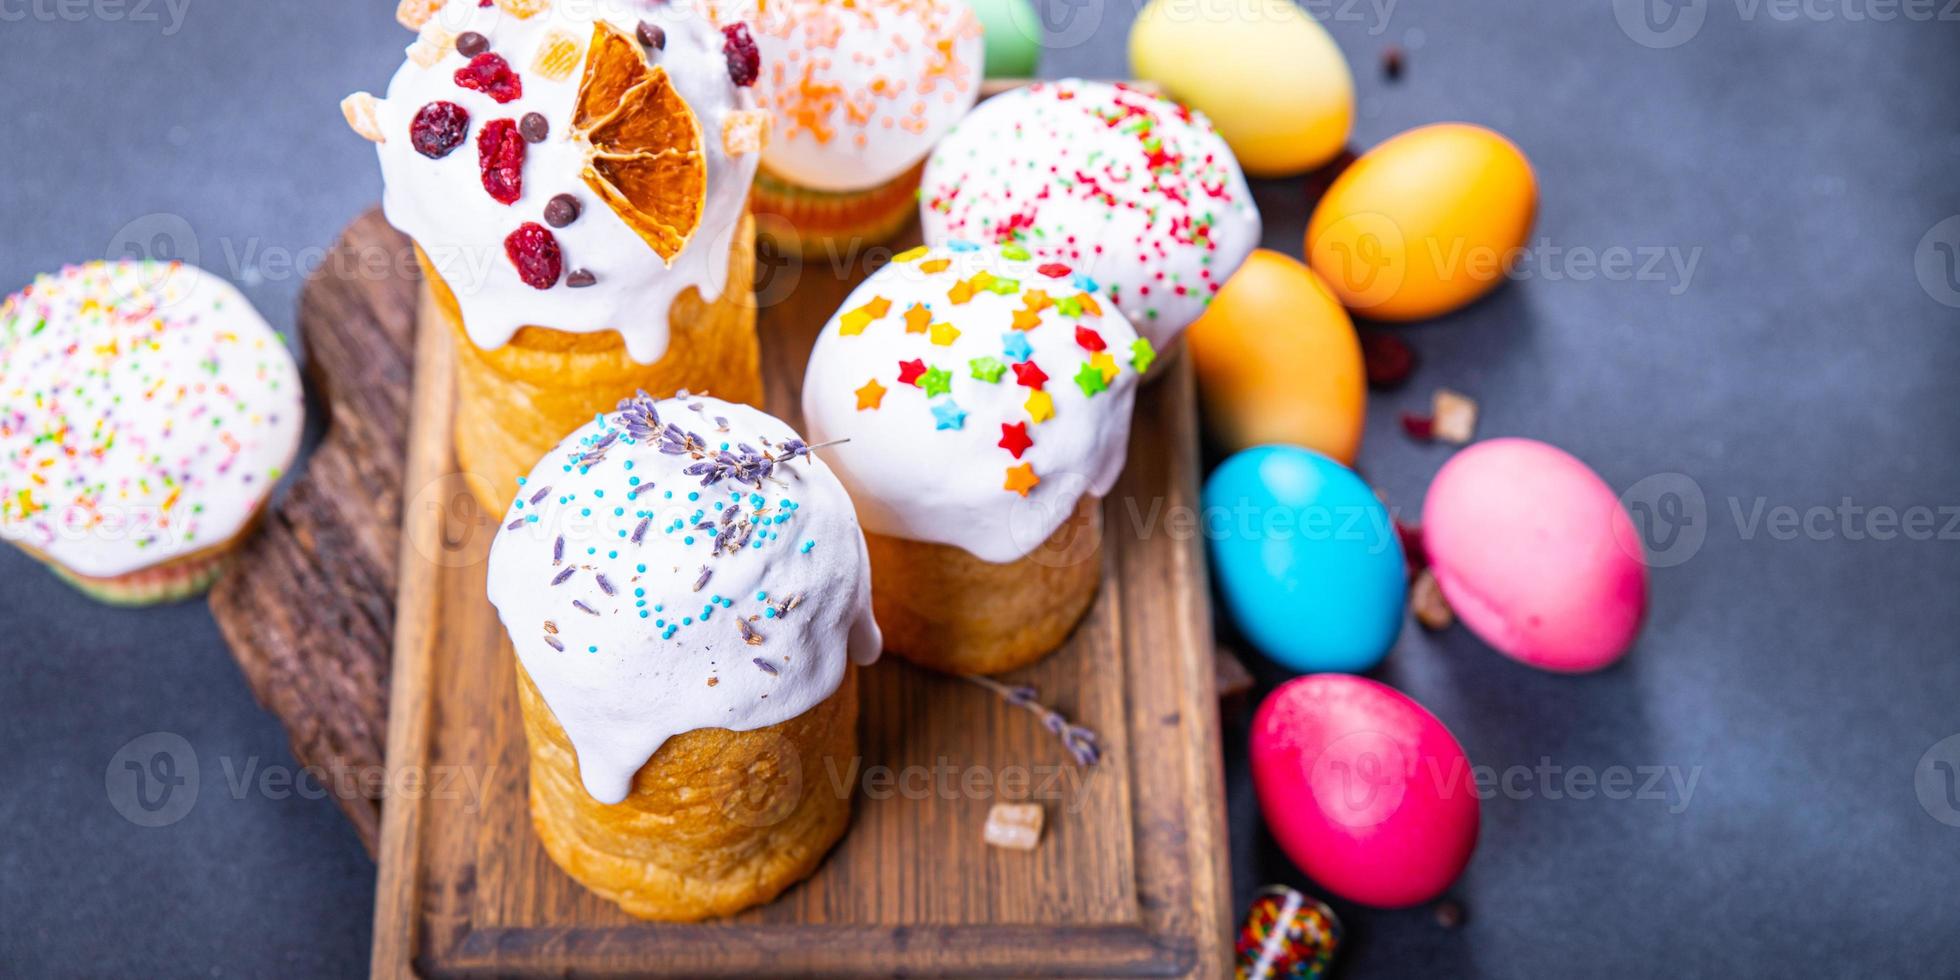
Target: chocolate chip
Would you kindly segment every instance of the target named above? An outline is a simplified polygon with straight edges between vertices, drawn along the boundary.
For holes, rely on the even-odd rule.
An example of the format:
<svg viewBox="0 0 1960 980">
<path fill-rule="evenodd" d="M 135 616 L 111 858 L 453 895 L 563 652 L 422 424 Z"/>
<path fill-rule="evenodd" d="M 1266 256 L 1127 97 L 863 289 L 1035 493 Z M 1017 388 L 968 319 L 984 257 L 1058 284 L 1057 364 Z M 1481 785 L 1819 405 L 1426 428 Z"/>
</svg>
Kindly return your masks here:
<svg viewBox="0 0 1960 980">
<path fill-rule="evenodd" d="M 549 130 L 549 125 L 545 116 L 535 111 L 524 115 L 519 121 L 519 131 L 526 142 L 535 144 L 543 142 L 547 137 Z"/>
<path fill-rule="evenodd" d="M 562 228 L 574 222 L 580 215 L 582 209 L 578 199 L 569 194 L 559 194 L 549 200 L 543 211 L 543 216 L 548 225 L 557 228 Z"/>
<path fill-rule="evenodd" d="M 638 40 L 644 47 L 654 50 L 664 50 L 666 38 L 664 30 L 657 25 L 642 20 L 638 25 L 636 32 Z"/>
<path fill-rule="evenodd" d="M 596 283 L 596 276 L 590 271 L 583 269 L 575 269 L 568 274 L 564 283 L 571 288 L 580 288 L 592 286 Z"/>
<path fill-rule="evenodd" d="M 465 32 L 457 37 L 455 42 L 456 50 L 465 57 L 473 58 L 487 50 L 488 46 L 488 39 L 483 35 L 476 32 Z"/>
</svg>

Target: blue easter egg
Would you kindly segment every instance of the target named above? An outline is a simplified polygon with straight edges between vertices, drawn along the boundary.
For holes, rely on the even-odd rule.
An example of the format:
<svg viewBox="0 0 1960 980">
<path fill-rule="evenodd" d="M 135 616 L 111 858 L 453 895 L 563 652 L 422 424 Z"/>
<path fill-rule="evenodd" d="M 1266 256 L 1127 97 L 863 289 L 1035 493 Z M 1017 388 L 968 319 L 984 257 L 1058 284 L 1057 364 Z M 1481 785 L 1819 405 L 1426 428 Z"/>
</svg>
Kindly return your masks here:
<svg viewBox="0 0 1960 980">
<path fill-rule="evenodd" d="M 1407 580 L 1404 554 L 1387 508 L 1355 473 L 1325 455 L 1299 447 L 1277 445 L 1252 448 L 1232 456 L 1210 476 L 1203 491 L 1204 525 L 1212 562 L 1227 609 L 1244 634 L 1270 659 L 1301 672 L 1362 672 L 1379 664 L 1397 638 L 1404 620 Z"/>
</svg>

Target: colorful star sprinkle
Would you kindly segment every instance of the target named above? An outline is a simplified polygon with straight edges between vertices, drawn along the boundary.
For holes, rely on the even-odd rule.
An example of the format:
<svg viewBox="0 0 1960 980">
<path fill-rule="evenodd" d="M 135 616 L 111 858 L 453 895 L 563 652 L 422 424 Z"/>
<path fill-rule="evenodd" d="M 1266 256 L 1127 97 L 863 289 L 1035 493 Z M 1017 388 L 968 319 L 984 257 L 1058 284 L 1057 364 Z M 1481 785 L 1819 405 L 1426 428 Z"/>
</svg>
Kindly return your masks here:
<svg viewBox="0 0 1960 980">
<path fill-rule="evenodd" d="M 939 430 L 962 430 L 967 413 L 951 400 L 948 400 L 931 405 L 931 411 L 935 419 L 935 428 Z"/>
<path fill-rule="evenodd" d="M 949 323 L 939 323 L 931 326 L 929 334 L 930 342 L 935 345 L 942 346 L 951 346 L 959 336 L 961 332 Z"/>
<path fill-rule="evenodd" d="M 920 379 L 926 372 L 926 367 L 921 358 L 907 361 L 900 361 L 898 379 L 901 384 L 917 385 Z"/>
<path fill-rule="evenodd" d="M 1053 399 L 1046 391 L 1036 390 L 1031 393 L 1024 406 L 1028 412 L 1032 421 L 1037 424 L 1052 418 L 1054 414 Z"/>
<path fill-rule="evenodd" d="M 1023 361 L 1012 366 L 1019 385 L 1038 390 L 1042 389 L 1049 377 L 1038 365 L 1031 361 Z"/>
<path fill-rule="evenodd" d="M 1010 332 L 1003 335 L 1003 353 L 1008 360 L 1015 362 L 1027 361 L 1032 355 L 1032 347 L 1027 337 L 1018 332 Z"/>
<path fill-rule="evenodd" d="M 863 386 L 856 389 L 857 407 L 860 411 L 879 408 L 887 389 L 874 378 L 870 380 Z"/>
<path fill-rule="evenodd" d="M 1147 338 L 1139 337 L 1130 345 L 1132 366 L 1140 374 L 1147 372 L 1157 356 L 1153 346 Z"/>
<path fill-rule="evenodd" d="M 897 263 L 910 263 L 926 256 L 930 250 L 925 246 L 921 245 L 912 248 L 893 256 L 893 261 Z"/>
<path fill-rule="evenodd" d="M 951 373 L 934 365 L 919 378 L 918 386 L 929 396 L 943 395 L 950 392 Z"/>
<path fill-rule="evenodd" d="M 903 314 L 907 333 L 912 334 L 926 333 L 931 320 L 930 310 L 922 304 L 914 304 Z"/>
<path fill-rule="evenodd" d="M 974 290 L 967 281 L 962 280 L 954 284 L 948 291 L 948 300 L 955 305 L 961 305 L 970 301 L 974 294 Z"/>
<path fill-rule="evenodd" d="M 1022 309 L 1013 311 L 1011 325 L 1014 330 L 1021 331 L 1032 330 L 1040 325 L 1040 319 L 1038 311 L 1029 309 Z"/>
<path fill-rule="evenodd" d="M 1075 331 L 1075 339 L 1077 344 L 1087 350 L 1094 352 L 1100 352 L 1105 350 L 1106 344 L 1102 337 L 1094 330 L 1086 326 L 1078 325 Z"/>
<path fill-rule="evenodd" d="M 1088 363 L 1100 372 L 1105 383 L 1112 382 L 1121 371 L 1112 355 L 1106 351 L 1095 353 L 1091 358 Z"/>
<path fill-rule="evenodd" d="M 1073 379 L 1075 383 L 1082 391 L 1086 397 L 1091 397 L 1100 392 L 1108 390 L 1102 372 L 1094 365 L 1086 362 L 1081 365 Z"/>
<path fill-rule="evenodd" d="M 950 259 L 940 258 L 921 263 L 920 267 L 921 271 L 930 274 L 935 274 L 945 271 L 950 265 Z"/>
<path fill-rule="evenodd" d="M 1027 429 L 1028 422 L 1001 423 L 1002 437 L 997 445 L 1007 450 L 1017 459 L 1021 458 L 1024 451 L 1032 445 Z"/>
<path fill-rule="evenodd" d="M 889 300 L 881 296 L 874 298 L 862 306 L 845 313 L 839 319 L 839 331 L 842 336 L 853 336 L 861 334 L 869 324 L 885 316 L 889 311 L 891 305 Z"/>
<path fill-rule="evenodd" d="M 998 383 L 1007 371 L 1007 365 L 998 359 L 991 357 L 980 357 L 969 360 L 971 375 L 974 379 L 992 383 Z"/>
<path fill-rule="evenodd" d="M 1031 490 L 1040 483 L 1039 477 L 1034 474 L 1031 462 L 1007 468 L 1003 489 L 1017 493 L 1025 498 Z"/>
</svg>

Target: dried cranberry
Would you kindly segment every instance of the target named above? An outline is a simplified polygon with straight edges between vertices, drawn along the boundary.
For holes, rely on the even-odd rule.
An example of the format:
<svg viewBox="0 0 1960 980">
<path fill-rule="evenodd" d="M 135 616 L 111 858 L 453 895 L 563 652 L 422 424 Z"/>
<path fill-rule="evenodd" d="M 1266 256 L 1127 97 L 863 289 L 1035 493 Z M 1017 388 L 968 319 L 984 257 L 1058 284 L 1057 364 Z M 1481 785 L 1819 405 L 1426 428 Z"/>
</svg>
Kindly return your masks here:
<svg viewBox="0 0 1960 980">
<path fill-rule="evenodd" d="M 725 38 L 723 49 L 732 82 L 739 87 L 753 86 L 759 76 L 760 59 L 759 50 L 745 23 L 738 22 L 722 28 Z"/>
<path fill-rule="evenodd" d="M 431 159 L 441 159 L 455 149 L 466 137 L 470 120 L 468 112 L 456 104 L 444 101 L 435 101 L 419 109 L 411 124 L 412 144 L 416 151 Z"/>
<path fill-rule="evenodd" d="M 1416 357 L 1412 348 L 1397 336 L 1366 329 L 1360 336 L 1367 380 L 1370 385 L 1382 388 L 1391 388 L 1405 382 L 1415 367 Z"/>
<path fill-rule="evenodd" d="M 540 290 L 549 289 L 558 282 L 563 266 L 562 253 L 555 237 L 548 229 L 534 222 L 525 222 L 504 240 L 506 254 L 526 284 Z"/>
<path fill-rule="evenodd" d="M 1394 528 L 1403 548 L 1410 574 L 1412 575 L 1428 566 L 1428 558 L 1421 526 L 1406 524 L 1397 519 L 1394 523 Z"/>
<path fill-rule="evenodd" d="M 1429 441 L 1434 440 L 1435 420 L 1433 416 L 1404 412 L 1400 417 L 1401 424 L 1406 433 L 1413 438 L 1423 441 Z"/>
<path fill-rule="evenodd" d="M 458 35 L 455 42 L 456 50 L 465 57 L 473 58 L 487 50 L 489 45 L 487 39 L 483 34 L 471 31 Z"/>
<path fill-rule="evenodd" d="M 455 72 L 454 81 L 460 87 L 484 93 L 500 104 L 510 102 L 522 96 L 521 79 L 510 67 L 503 57 L 494 53 L 484 53 L 473 57 L 469 64 Z"/>
<path fill-rule="evenodd" d="M 522 195 L 522 170 L 526 155 L 526 146 L 515 122 L 509 119 L 499 119 L 486 123 L 478 136 L 479 164 L 483 186 L 492 198 L 507 205 L 514 204 Z"/>
</svg>

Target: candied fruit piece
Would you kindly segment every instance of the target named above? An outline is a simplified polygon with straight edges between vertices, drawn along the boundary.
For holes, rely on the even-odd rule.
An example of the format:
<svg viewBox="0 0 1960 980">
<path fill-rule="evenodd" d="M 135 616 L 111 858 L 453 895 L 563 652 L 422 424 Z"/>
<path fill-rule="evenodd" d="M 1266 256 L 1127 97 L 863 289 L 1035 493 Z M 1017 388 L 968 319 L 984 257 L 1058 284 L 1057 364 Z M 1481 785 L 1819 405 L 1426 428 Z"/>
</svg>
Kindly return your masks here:
<svg viewBox="0 0 1960 980">
<path fill-rule="evenodd" d="M 555 29 L 546 35 L 531 68 L 532 73 L 553 81 L 562 81 L 569 78 L 578 67 L 583 51 L 581 44 L 576 37 L 564 31 Z"/>
<path fill-rule="evenodd" d="M 413 119 L 411 126 L 412 144 L 416 151 L 431 159 L 442 159 L 464 141 L 469 127 L 470 117 L 467 111 L 457 104 L 444 101 L 436 101 L 422 107 Z"/>
<path fill-rule="evenodd" d="M 1361 344 L 1368 383 L 1379 388 L 1391 388 L 1405 382 L 1414 369 L 1416 359 L 1413 349 L 1399 337 L 1373 330 L 1364 330 L 1361 334 Z"/>
<path fill-rule="evenodd" d="M 355 132 L 371 142 L 386 143 L 385 135 L 380 129 L 376 114 L 379 101 L 371 94 L 364 92 L 356 92 L 343 99 L 341 106 L 344 117 L 349 125 Z"/>
<path fill-rule="evenodd" d="M 738 22 L 721 28 L 725 38 L 723 49 L 732 81 L 739 87 L 753 86 L 759 76 L 760 61 L 759 50 L 746 24 Z"/>
<path fill-rule="evenodd" d="M 526 145 L 513 120 L 497 119 L 486 124 L 478 136 L 479 164 L 483 186 L 493 199 L 507 205 L 514 204 L 522 195 L 522 169 L 526 154 Z"/>
<path fill-rule="evenodd" d="M 563 269 L 563 257 L 558 243 L 552 232 L 535 222 L 525 222 L 507 237 L 504 244 L 507 256 L 516 268 L 520 277 L 527 285 L 540 290 L 548 289 L 557 284 Z"/>
<path fill-rule="evenodd" d="M 699 120 L 662 67 L 649 68 L 634 38 L 605 22 L 596 23 L 574 114 L 573 133 L 587 149 L 583 181 L 665 261 L 671 263 L 698 228 L 706 196 L 706 163 Z"/>
<path fill-rule="evenodd" d="M 400 0 L 396 13 L 397 22 L 411 30 L 420 30 L 423 26 L 444 4 L 444 0 Z"/>
<path fill-rule="evenodd" d="M 527 19 L 547 9 L 550 5 L 550 0 L 495 0 L 497 6 L 504 12 L 519 19 Z"/>
<path fill-rule="evenodd" d="M 510 67 L 503 57 L 494 53 L 487 52 L 475 56 L 468 65 L 457 70 L 454 77 L 455 83 L 462 88 L 483 92 L 499 104 L 507 103 L 522 96 L 521 78 Z"/>
<path fill-rule="evenodd" d="M 724 118 L 723 133 L 724 152 L 731 156 L 736 156 L 761 151 L 766 144 L 771 118 L 767 109 L 734 110 Z"/>
</svg>

